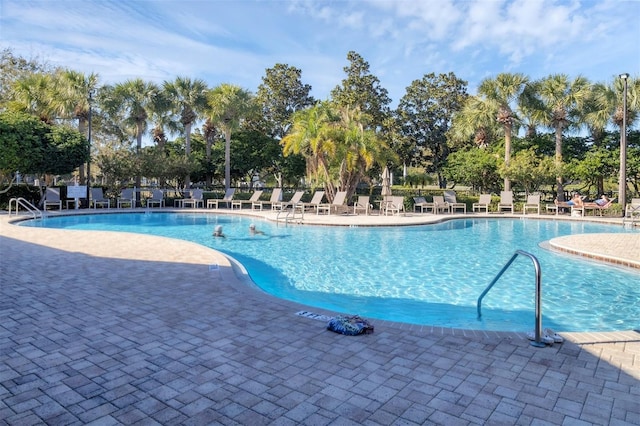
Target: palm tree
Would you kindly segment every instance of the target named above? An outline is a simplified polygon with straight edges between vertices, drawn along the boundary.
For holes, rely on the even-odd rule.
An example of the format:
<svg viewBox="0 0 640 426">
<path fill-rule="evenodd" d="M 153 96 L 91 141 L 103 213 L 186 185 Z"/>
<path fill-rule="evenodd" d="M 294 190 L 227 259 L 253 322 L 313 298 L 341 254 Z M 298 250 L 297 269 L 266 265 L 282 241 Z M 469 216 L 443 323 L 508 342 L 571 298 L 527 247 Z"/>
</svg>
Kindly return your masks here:
<svg viewBox="0 0 640 426">
<path fill-rule="evenodd" d="M 187 77 L 178 77 L 172 82 L 164 81 L 164 89 L 172 100 L 172 110 L 174 114 L 179 115 L 179 120 L 183 128 L 185 140 L 185 156 L 189 159 L 191 151 L 191 129 L 194 122 L 198 119 L 198 115 L 202 113 L 206 106 L 206 98 L 205 94 L 207 89 L 206 83 L 203 80 L 197 79 L 192 80 Z M 190 177 L 188 173 L 185 178 L 185 188 L 190 187 Z"/>
<path fill-rule="evenodd" d="M 288 134 L 281 140 L 284 155 L 295 154 L 302 154 L 307 159 L 307 173 L 312 181 L 323 185 L 328 199 L 332 203 L 337 191 L 347 191 L 347 198 L 352 195 L 365 172 L 375 164 L 384 164 L 390 157 L 386 146 L 380 139 L 375 132 L 364 127 L 368 120 L 357 108 L 342 107 L 337 108 L 328 102 L 322 102 L 311 108 L 294 113 L 293 124 Z"/>
<path fill-rule="evenodd" d="M 592 87 L 586 78 L 579 76 L 570 82 L 568 75 L 562 74 L 556 74 L 545 78 L 535 84 L 537 94 L 540 100 L 539 104 L 541 109 L 537 113 L 538 117 L 542 123 L 554 129 L 555 133 L 555 158 L 557 193 L 558 201 L 564 201 L 564 190 L 562 174 L 562 136 L 565 129 L 571 126 L 577 126 L 581 109 L 589 98 Z"/>
<path fill-rule="evenodd" d="M 521 97 L 528 81 L 528 77 L 522 74 L 500 73 L 493 79 L 489 78 L 482 81 L 478 89 L 478 93 L 489 109 L 495 113 L 495 120 L 502 126 L 505 140 L 504 147 L 505 151 L 504 158 L 505 166 L 508 167 L 511 156 L 511 140 L 514 129 L 518 124 L 518 119 L 512 107 L 514 101 L 519 105 Z M 505 176 L 504 183 L 505 190 L 510 190 L 510 180 Z"/>
<path fill-rule="evenodd" d="M 159 91 L 158 86 L 152 83 L 143 81 L 139 77 L 138 79 L 128 80 L 123 83 L 119 83 L 115 85 L 108 99 L 105 99 L 105 107 L 111 111 L 117 111 L 124 115 L 124 119 L 123 124 L 132 130 L 136 140 L 136 155 L 139 157 L 142 146 L 142 138 L 147 129 L 147 123 L 149 115 L 149 110 L 155 99 Z M 139 173 L 136 176 L 135 186 L 140 189 L 141 183 L 141 177 Z"/>
<path fill-rule="evenodd" d="M 251 113 L 254 107 L 251 93 L 238 86 L 229 84 L 222 84 L 208 92 L 207 96 L 209 108 L 208 114 L 212 124 L 219 127 L 225 135 L 225 190 L 230 189 L 231 179 L 230 144 L 232 131 L 236 130 L 239 126 L 241 121 Z"/>
<path fill-rule="evenodd" d="M 14 83 L 12 89 L 12 98 L 8 104 L 9 110 L 24 112 L 39 117 L 40 120 L 48 124 L 52 124 L 55 118 L 55 113 L 52 108 L 51 103 L 53 88 L 53 80 L 50 74 L 42 74 L 41 73 L 28 75 Z"/>
</svg>

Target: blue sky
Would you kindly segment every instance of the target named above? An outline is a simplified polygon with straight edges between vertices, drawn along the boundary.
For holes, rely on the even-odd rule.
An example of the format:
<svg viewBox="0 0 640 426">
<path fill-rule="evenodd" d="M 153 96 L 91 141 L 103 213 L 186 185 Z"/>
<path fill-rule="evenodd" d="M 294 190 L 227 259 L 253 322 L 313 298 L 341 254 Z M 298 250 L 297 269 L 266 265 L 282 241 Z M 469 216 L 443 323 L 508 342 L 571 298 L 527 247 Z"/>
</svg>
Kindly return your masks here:
<svg viewBox="0 0 640 426">
<path fill-rule="evenodd" d="M 543 0 L 361 0 L 357 1 L 255 0 L 136 0 L 122 1 L 60 0 L 54 1 L 0 0 L 0 47 L 13 49 L 14 54 L 89 73 L 99 73 L 102 83 L 115 83 L 138 77 L 159 83 L 180 76 L 203 79 L 210 87 L 231 82 L 255 93 L 267 69 L 281 62 L 301 69 L 303 83 L 310 84 L 317 99 L 326 99 L 333 88 L 344 79 L 347 51 L 356 51 L 369 63 L 371 71 L 389 92 L 395 106 L 411 82 L 429 73 L 454 73 L 469 83 L 469 92 L 474 94 L 479 81 L 502 72 L 521 72 L 533 78 L 540 78 L 556 73 L 565 73 L 572 77 L 582 75 L 593 81 L 608 81 L 625 71 L 635 77 L 640 74 L 640 0 L 567 1 Z"/>
</svg>

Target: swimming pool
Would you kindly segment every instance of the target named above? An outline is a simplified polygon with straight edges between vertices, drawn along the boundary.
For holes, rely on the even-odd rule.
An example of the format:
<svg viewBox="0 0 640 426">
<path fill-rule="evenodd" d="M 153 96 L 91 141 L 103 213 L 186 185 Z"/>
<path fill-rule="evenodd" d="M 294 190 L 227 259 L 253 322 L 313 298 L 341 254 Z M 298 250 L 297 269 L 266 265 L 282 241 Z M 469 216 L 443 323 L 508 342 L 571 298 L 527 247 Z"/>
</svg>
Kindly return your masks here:
<svg viewBox="0 0 640 426">
<path fill-rule="evenodd" d="M 636 329 L 640 327 L 640 289 L 637 272 L 549 252 L 539 247 L 539 243 L 561 235 L 601 232 L 630 232 L 619 226 L 596 225 L 592 223 L 523 219 L 459 219 L 437 224 L 406 227 L 345 227 L 285 226 L 240 216 L 184 213 L 154 213 L 149 214 L 133 213 L 52 217 L 39 221 L 27 221 L 22 225 L 71 229 L 123 231 L 164 236 L 192 241 L 218 250 L 236 259 L 244 265 L 254 282 L 265 291 L 278 297 L 330 310 L 395 321 L 457 328 L 520 331 L 530 331 L 534 324 L 535 273 L 529 259 L 520 256 L 483 300 L 483 319 L 478 321 L 476 314 L 476 299 L 518 248 L 527 251 L 539 258 L 542 269 L 543 303 L 543 325 L 561 331 L 603 331 Z M 268 235 L 251 236 L 247 228 L 252 221 Z M 213 238 L 211 234 L 215 225 L 222 225 L 227 239 Z"/>
</svg>

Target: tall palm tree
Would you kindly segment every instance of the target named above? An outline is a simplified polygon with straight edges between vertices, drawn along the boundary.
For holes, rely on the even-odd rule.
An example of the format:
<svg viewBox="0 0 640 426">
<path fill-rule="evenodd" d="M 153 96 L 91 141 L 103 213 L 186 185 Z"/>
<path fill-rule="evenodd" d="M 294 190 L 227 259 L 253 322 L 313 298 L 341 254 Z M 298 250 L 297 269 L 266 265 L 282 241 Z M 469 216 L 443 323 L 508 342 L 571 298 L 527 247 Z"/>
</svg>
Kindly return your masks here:
<svg viewBox="0 0 640 426">
<path fill-rule="evenodd" d="M 146 82 L 139 78 L 131 80 L 128 80 L 123 83 L 118 83 L 114 87 L 110 97 L 104 103 L 106 108 L 113 111 L 119 111 L 124 117 L 123 125 L 129 128 L 134 134 L 136 141 L 136 153 L 139 157 L 142 146 L 142 139 L 144 134 L 147 130 L 147 125 L 149 114 L 149 110 L 155 99 L 159 91 L 158 86 L 150 82 Z M 141 185 L 141 177 L 138 172 L 135 184 L 138 189 Z"/>
<path fill-rule="evenodd" d="M 91 99 L 97 88 L 98 80 L 98 74 L 92 73 L 87 75 L 78 71 L 70 70 L 61 70 L 54 75 L 54 95 L 51 101 L 52 108 L 56 113 L 58 118 L 69 120 L 78 120 L 78 131 L 83 134 L 88 134 L 88 129 L 90 105 Z M 84 180 L 88 186 L 90 179 L 89 173 L 84 173 L 82 166 L 79 170 L 80 180 Z"/>
<path fill-rule="evenodd" d="M 578 126 L 578 119 L 582 108 L 590 97 L 591 85 L 586 78 L 579 76 L 572 80 L 565 74 L 554 74 L 535 83 L 536 91 L 540 101 L 539 104 L 541 109 L 537 112 L 538 117 L 542 123 L 554 129 L 555 133 L 555 158 L 557 193 L 558 201 L 564 201 L 564 190 L 562 172 L 562 137 L 564 130 L 572 126 Z"/>
<path fill-rule="evenodd" d="M 38 73 L 28 75 L 14 83 L 12 89 L 12 98 L 8 104 L 9 109 L 26 113 L 37 116 L 42 121 L 50 125 L 56 119 L 51 103 L 53 88 L 53 80 L 51 74 L 42 74 Z"/>
<path fill-rule="evenodd" d="M 208 114 L 212 124 L 219 127 L 225 135 L 225 190 L 230 189 L 231 179 L 230 144 L 232 131 L 236 130 L 239 126 L 242 120 L 248 116 L 255 109 L 252 94 L 238 86 L 229 84 L 221 84 L 208 92 L 207 96 L 208 104 Z"/>
<path fill-rule="evenodd" d="M 191 131 L 193 123 L 198 119 L 199 115 L 205 110 L 207 85 L 203 80 L 199 79 L 192 80 L 187 77 L 178 77 L 172 82 L 164 81 L 164 89 L 172 100 L 172 109 L 173 113 L 179 116 L 179 120 L 183 128 L 185 140 L 185 156 L 189 159 L 191 151 Z M 188 173 L 185 178 L 185 188 L 190 187 L 190 176 Z"/>
<path fill-rule="evenodd" d="M 502 126 L 505 140 L 504 147 L 505 151 L 504 158 L 505 166 L 508 166 L 511 158 L 511 140 L 514 129 L 518 124 L 518 118 L 515 113 L 513 107 L 514 103 L 518 105 L 529 78 L 522 74 L 516 73 L 502 73 L 493 78 L 489 78 L 482 81 L 478 89 L 478 93 L 490 110 L 494 111 L 497 122 Z M 510 180 L 505 177 L 504 182 L 505 190 L 510 190 Z"/>
</svg>

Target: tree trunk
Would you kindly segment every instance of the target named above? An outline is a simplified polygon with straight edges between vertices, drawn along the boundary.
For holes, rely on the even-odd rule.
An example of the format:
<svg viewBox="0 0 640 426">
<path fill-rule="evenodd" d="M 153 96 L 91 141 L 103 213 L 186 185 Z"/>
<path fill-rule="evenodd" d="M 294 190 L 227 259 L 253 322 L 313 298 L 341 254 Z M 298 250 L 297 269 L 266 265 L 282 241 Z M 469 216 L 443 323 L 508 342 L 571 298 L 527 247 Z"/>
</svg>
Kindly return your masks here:
<svg viewBox="0 0 640 426">
<path fill-rule="evenodd" d="M 185 155 L 188 161 L 191 151 L 191 123 L 189 123 L 185 125 Z M 190 173 L 185 176 L 184 189 L 189 189 L 191 185 L 190 177 Z"/>
<path fill-rule="evenodd" d="M 228 190 L 230 187 L 230 151 L 231 133 L 230 129 L 225 129 L 225 186 L 225 190 Z"/>
<path fill-rule="evenodd" d="M 555 163 L 557 175 L 556 177 L 557 193 L 557 201 L 565 201 L 564 196 L 563 178 L 561 173 L 562 159 L 562 127 L 556 125 L 555 132 Z"/>
<path fill-rule="evenodd" d="M 504 146 L 505 152 L 504 157 L 505 167 L 508 167 L 510 163 L 511 153 L 511 142 L 512 126 L 509 124 L 504 126 L 505 132 L 505 148 Z M 504 179 L 504 191 L 510 191 L 511 189 L 510 179 L 506 177 Z"/>
</svg>

